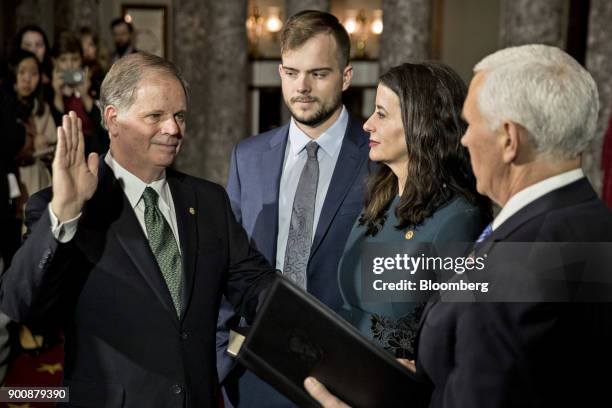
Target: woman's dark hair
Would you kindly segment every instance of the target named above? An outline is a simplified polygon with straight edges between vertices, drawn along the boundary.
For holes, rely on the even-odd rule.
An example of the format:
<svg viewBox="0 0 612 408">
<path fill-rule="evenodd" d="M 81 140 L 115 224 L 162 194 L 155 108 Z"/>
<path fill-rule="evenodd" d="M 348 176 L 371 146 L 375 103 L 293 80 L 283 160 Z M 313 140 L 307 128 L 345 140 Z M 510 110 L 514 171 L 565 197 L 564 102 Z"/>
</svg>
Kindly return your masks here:
<svg viewBox="0 0 612 408">
<path fill-rule="evenodd" d="M 46 34 L 41 27 L 36 25 L 31 24 L 23 27 L 16 34 L 12 52 L 14 53 L 21 48 L 21 44 L 24 36 L 26 32 L 34 32 L 38 33 L 42 36 L 45 47 L 45 53 L 43 57 L 43 61 L 40 63 L 41 67 L 41 73 L 46 74 L 48 78 L 51 78 L 53 67 L 52 62 L 50 56 L 51 49 L 50 44 L 48 38 Z"/>
<path fill-rule="evenodd" d="M 20 63 L 25 60 L 30 58 L 34 60 L 41 75 L 42 75 L 41 66 L 35 54 L 29 51 L 19 49 L 10 56 L 8 67 L 8 71 L 9 75 L 6 87 L 9 92 L 14 92 L 13 88 L 17 81 L 17 75 Z M 23 100 L 20 100 L 20 105 L 18 110 L 20 114 L 20 117 L 25 118 L 29 117 L 35 107 L 36 109 L 35 114 L 40 117 L 44 112 L 44 107 L 42 89 L 42 78 L 41 78 L 36 88 L 31 95 Z"/>
<path fill-rule="evenodd" d="M 459 195 L 463 196 L 472 204 L 480 208 L 485 222 L 491 218 L 491 207 L 489 199 L 477 193 L 475 177 L 472 172 L 467 149 L 460 144 L 460 140 L 466 129 L 466 124 L 461 117 L 462 106 L 467 92 L 465 83 L 450 67 L 438 62 L 407 63 L 394 67 L 380 77 L 379 82 L 399 96 L 401 114 L 408 154 L 407 181 L 395 212 L 399 221 L 398 230 L 417 226 L 453 197 Z M 360 225 L 366 225 L 368 235 L 374 235 L 382 228 L 391 202 L 398 193 L 397 178 L 388 166 L 381 165 L 376 172 L 368 178 L 364 212 L 360 218 Z"/>
<path fill-rule="evenodd" d="M 92 39 L 93 43 L 97 46 L 99 46 L 99 39 L 97 33 L 90 28 L 85 26 L 80 28 L 79 33 L 79 37 L 81 38 L 86 36 L 90 36 Z"/>
<path fill-rule="evenodd" d="M 52 50 L 51 54 L 54 58 L 58 58 L 61 54 L 70 53 L 78 53 L 82 59 L 83 55 L 82 48 L 80 40 L 73 32 L 69 31 L 62 31 L 57 37 Z"/>
</svg>

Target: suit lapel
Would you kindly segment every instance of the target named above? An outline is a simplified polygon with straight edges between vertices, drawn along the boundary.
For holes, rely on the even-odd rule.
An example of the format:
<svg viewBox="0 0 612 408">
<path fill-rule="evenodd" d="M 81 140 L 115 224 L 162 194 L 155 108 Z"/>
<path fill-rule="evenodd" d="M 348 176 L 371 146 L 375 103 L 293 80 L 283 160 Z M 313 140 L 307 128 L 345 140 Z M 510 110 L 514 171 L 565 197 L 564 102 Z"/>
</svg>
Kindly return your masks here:
<svg viewBox="0 0 612 408">
<path fill-rule="evenodd" d="M 414 347 L 414 351 L 415 357 L 418 356 L 418 350 L 420 341 L 420 337 L 424 324 L 426 320 L 427 316 L 433 307 L 440 301 L 440 297 L 439 292 L 436 292 L 429 300 L 426 304 L 420 319 L 416 335 L 416 341 Z"/>
<path fill-rule="evenodd" d="M 184 316 L 189 305 L 192 294 L 194 284 L 196 252 L 197 245 L 196 200 L 194 189 L 186 183 L 183 176 L 178 175 L 169 169 L 167 172 L 167 179 L 172 195 L 176 216 L 181 248 L 183 267 L 182 308 L 181 313 L 181 318 Z"/>
<path fill-rule="evenodd" d="M 439 292 L 435 292 L 427 302 L 424 309 L 419 322 L 419 327 L 418 331 L 420 332 L 421 329 L 423 325 L 427 315 L 435 304 L 437 304 L 440 300 L 440 296 Z"/>
<path fill-rule="evenodd" d="M 320 245 L 324 236 L 328 229 L 344 198 L 354 183 L 355 179 L 360 173 L 358 170 L 363 158 L 360 154 L 360 149 L 364 147 L 366 139 L 360 140 L 359 135 L 362 134 L 361 126 L 355 121 L 349 120 L 346 132 L 337 161 L 316 228 L 310 255 L 312 257 Z"/>
<path fill-rule="evenodd" d="M 279 190 L 285 151 L 287 143 L 289 125 L 287 124 L 279 129 L 271 139 L 269 145 L 269 149 L 262 152 L 260 166 L 261 170 L 262 196 L 262 221 L 260 225 L 266 230 L 266 234 L 258 234 L 259 238 L 264 238 L 264 244 L 259 240 L 258 245 L 261 252 L 274 263 L 276 256 L 277 237 L 278 233 L 278 212 Z"/>
<path fill-rule="evenodd" d="M 126 253 L 138 271 L 153 291 L 160 302 L 169 313 L 176 314 L 169 291 L 149 246 L 148 241 L 136 216 L 119 182 L 114 176 L 111 169 L 101 160 L 99 184 L 95 199 L 92 199 L 92 207 L 88 207 L 93 215 L 108 214 L 109 219 L 105 219 L 110 225 L 110 230 Z"/>
<path fill-rule="evenodd" d="M 506 220 L 499 228 L 494 231 L 482 242 L 474 245 L 473 254 L 478 255 L 487 253 L 494 247 L 497 242 L 503 241 L 518 228 L 535 217 L 555 209 L 575 204 L 596 198 L 596 194 L 585 177 L 568 185 L 553 191 L 539 198 L 520 210 L 515 214 Z M 429 313 L 432 309 L 440 300 L 439 292 L 437 292 L 427 303 L 420 320 L 419 327 L 416 338 L 420 340 L 420 334 Z"/>
<path fill-rule="evenodd" d="M 485 239 L 482 243 L 475 245 L 475 253 L 484 253 L 491 249 L 495 242 L 504 241 L 515 231 L 520 227 L 534 218 L 551 211 L 561 208 L 578 204 L 598 197 L 588 181 L 585 177 L 558 189 L 552 191 L 537 199 L 521 209 L 505 221 Z"/>
<path fill-rule="evenodd" d="M 159 300 L 170 313 L 176 314 L 169 291 L 149 246 L 147 240 L 135 215 L 126 198 L 124 198 L 125 202 L 124 208 L 117 222 L 111 227 L 121 245 L 135 266 L 138 271 L 149 285 Z"/>
</svg>

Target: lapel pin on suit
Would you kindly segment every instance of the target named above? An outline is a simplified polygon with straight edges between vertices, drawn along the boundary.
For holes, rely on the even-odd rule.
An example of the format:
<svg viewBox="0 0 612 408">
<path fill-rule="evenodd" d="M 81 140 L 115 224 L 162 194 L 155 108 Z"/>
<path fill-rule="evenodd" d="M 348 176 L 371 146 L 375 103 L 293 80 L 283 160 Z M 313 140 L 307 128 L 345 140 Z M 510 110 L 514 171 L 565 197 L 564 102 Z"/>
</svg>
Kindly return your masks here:
<svg viewBox="0 0 612 408">
<path fill-rule="evenodd" d="M 191 215 L 195 215 L 196 212 L 194 208 L 193 207 L 189 207 L 189 209 L 188 210 Z"/>
<path fill-rule="evenodd" d="M 414 231 L 412 230 L 410 230 L 406 232 L 405 237 L 406 240 L 410 240 L 412 239 L 414 235 Z"/>
</svg>

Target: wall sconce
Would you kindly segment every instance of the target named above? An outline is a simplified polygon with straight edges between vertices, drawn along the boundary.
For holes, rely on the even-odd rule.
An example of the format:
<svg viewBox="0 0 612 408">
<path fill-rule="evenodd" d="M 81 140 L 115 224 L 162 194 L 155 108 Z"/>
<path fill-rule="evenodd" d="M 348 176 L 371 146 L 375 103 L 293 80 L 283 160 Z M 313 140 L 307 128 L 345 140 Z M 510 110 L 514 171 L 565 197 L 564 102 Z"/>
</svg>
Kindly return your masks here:
<svg viewBox="0 0 612 408">
<path fill-rule="evenodd" d="M 372 12 L 373 18 L 371 26 L 371 31 L 374 35 L 378 35 L 382 34 L 383 30 L 383 25 L 382 10 L 378 9 L 377 9 Z"/>
<path fill-rule="evenodd" d="M 258 58 L 260 53 L 259 46 L 259 41 L 261 37 L 263 31 L 264 19 L 261 14 L 258 6 L 253 6 L 252 11 L 249 15 L 246 22 L 246 26 L 249 48 L 249 54 L 254 58 Z"/>
<path fill-rule="evenodd" d="M 268 7 L 268 17 L 266 21 L 266 28 L 268 32 L 273 33 L 278 33 L 282 29 L 283 23 L 280 17 L 280 7 Z"/>
<path fill-rule="evenodd" d="M 254 5 L 251 12 L 248 17 L 246 23 L 247 33 L 249 45 L 249 53 L 251 57 L 256 59 L 261 57 L 260 41 L 268 34 L 274 39 L 275 39 L 278 32 L 282 29 L 283 23 L 280 17 L 280 7 L 269 7 L 268 9 L 267 18 L 262 15 L 258 6 Z"/>
<path fill-rule="evenodd" d="M 356 21 L 357 14 L 356 10 L 354 10 L 350 9 L 346 11 L 346 18 L 343 23 L 344 26 L 348 33 L 352 36 L 357 30 L 357 19 Z"/>
<path fill-rule="evenodd" d="M 366 48 L 367 42 L 371 35 L 377 35 L 381 34 L 383 29 L 382 10 L 373 10 L 371 18 L 368 18 L 366 10 L 362 9 L 358 11 L 349 8 L 346 12 L 346 17 L 343 24 L 349 34 L 354 45 L 354 58 L 368 58 Z"/>
</svg>

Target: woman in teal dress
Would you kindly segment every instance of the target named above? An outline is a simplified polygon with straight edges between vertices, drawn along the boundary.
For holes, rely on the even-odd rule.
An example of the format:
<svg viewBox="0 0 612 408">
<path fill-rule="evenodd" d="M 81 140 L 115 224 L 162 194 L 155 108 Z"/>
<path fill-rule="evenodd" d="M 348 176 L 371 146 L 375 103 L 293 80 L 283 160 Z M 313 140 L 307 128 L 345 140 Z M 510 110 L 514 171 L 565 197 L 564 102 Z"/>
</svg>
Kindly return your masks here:
<svg viewBox="0 0 612 408">
<path fill-rule="evenodd" d="M 339 283 L 344 302 L 342 315 L 363 333 L 398 358 L 413 359 L 415 342 L 424 301 L 390 302 L 367 302 L 362 297 L 361 255 L 365 244 L 413 242 L 434 243 L 473 242 L 491 219 L 490 201 L 476 192 L 476 183 L 470 167 L 468 152 L 459 142 L 467 127 L 460 115 L 467 87 L 460 77 L 450 68 L 440 63 L 429 62 L 425 63 L 407 63 L 393 68 L 380 77 L 376 97 L 376 110 L 363 126 L 370 135 L 370 159 L 381 164 L 369 178 L 363 211 L 349 235 L 339 267 Z"/>
</svg>

